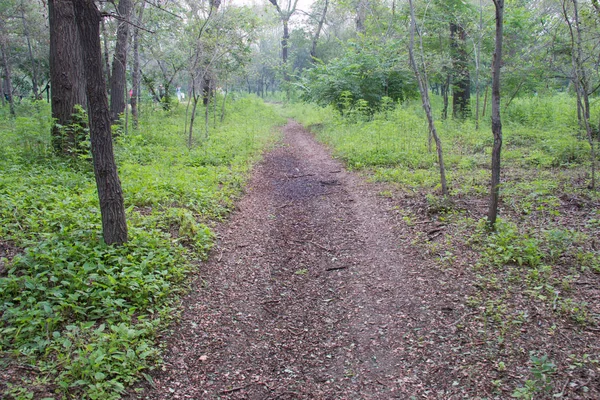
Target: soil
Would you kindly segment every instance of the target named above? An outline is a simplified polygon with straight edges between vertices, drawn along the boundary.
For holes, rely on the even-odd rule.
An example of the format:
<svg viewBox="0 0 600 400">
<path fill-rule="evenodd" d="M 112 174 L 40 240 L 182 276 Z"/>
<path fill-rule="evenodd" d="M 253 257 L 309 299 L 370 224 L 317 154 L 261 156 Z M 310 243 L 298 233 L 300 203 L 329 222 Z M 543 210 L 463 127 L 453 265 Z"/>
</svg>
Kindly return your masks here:
<svg viewBox="0 0 600 400">
<path fill-rule="evenodd" d="M 190 294 L 183 301 L 181 320 L 164 339 L 166 346 L 164 364 L 151 374 L 153 384 L 138 386 L 129 397 L 151 399 L 325 399 L 492 398 L 509 398 L 516 385 L 527 377 L 529 350 L 539 347 L 566 348 L 579 354 L 599 354 L 596 332 L 580 332 L 576 338 L 560 325 L 552 336 L 545 334 L 547 326 L 535 319 L 515 341 L 518 350 L 503 351 L 503 345 L 484 335 L 481 311 L 467 306 L 466 299 L 473 294 L 472 271 L 466 266 L 477 256 L 467 249 L 453 249 L 461 258 L 460 267 L 440 268 L 434 257 L 425 254 L 419 242 L 440 240 L 451 234 L 445 225 L 417 208 L 426 201 L 416 197 L 390 198 L 385 187 L 368 182 L 342 166 L 298 124 L 291 121 L 283 128 L 284 138 L 255 169 L 246 194 L 227 223 L 217 228 L 219 240 L 208 262 L 202 264 Z M 600 383 L 593 371 L 584 377 L 569 377 L 563 389 L 566 398 L 595 398 Z M 412 207 L 422 220 L 407 226 L 402 219 L 402 207 Z"/>
</svg>

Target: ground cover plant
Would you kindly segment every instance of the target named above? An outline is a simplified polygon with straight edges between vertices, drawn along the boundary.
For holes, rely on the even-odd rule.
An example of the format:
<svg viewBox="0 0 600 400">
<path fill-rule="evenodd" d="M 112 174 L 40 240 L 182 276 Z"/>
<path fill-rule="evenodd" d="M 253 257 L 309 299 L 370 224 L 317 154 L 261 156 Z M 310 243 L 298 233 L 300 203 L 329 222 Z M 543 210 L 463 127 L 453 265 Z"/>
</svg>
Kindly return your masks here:
<svg viewBox="0 0 600 400">
<path fill-rule="evenodd" d="M 83 151 L 76 157 L 56 157 L 51 150 L 49 106 L 44 102 L 18 104 L 18 118 L 8 117 L 8 110 L 0 110 L 0 275 L 0 392 L 3 398 L 28 399 L 55 398 L 119 398 L 125 387 L 142 376 L 160 357 L 155 337 L 176 316 L 178 296 L 185 291 L 187 278 L 198 262 L 205 258 L 215 238 L 210 226 L 226 215 L 241 192 L 250 167 L 275 137 L 272 127 L 284 121 L 271 109 L 250 96 L 228 101 L 227 114 L 223 124 L 211 118 L 208 135 L 203 134 L 189 149 L 184 129 L 185 105 L 177 104 L 168 111 L 149 103 L 143 105 L 139 129 L 116 129 L 116 155 L 126 203 L 131 241 L 120 247 L 107 246 L 102 242 L 101 227 L 94 177 L 87 152 Z"/>
<path fill-rule="evenodd" d="M 452 392 L 469 396 L 486 394 L 491 398 L 595 398 L 599 396 L 599 369 L 600 349 L 597 345 L 600 319 L 600 252 L 599 236 L 600 194 L 589 189 L 589 146 L 578 127 L 574 99 L 565 93 L 517 98 L 503 112 L 505 140 L 501 194 L 501 218 L 494 233 L 489 231 L 485 220 L 489 192 L 492 134 L 486 118 L 478 131 L 473 120 L 438 120 L 438 129 L 444 145 L 450 196 L 441 198 L 435 153 L 429 150 L 426 120 L 417 102 L 408 102 L 370 116 L 356 107 L 346 111 L 343 118 L 337 110 L 306 104 L 289 104 L 282 111 L 311 128 L 318 139 L 330 146 L 334 155 L 381 186 L 381 196 L 387 199 L 391 216 L 395 218 L 403 252 L 419 258 L 417 285 L 428 282 L 423 288 L 423 305 L 447 313 L 464 310 L 448 328 L 461 346 L 455 347 L 439 339 L 439 326 L 419 332 L 414 351 L 441 364 L 448 363 L 458 370 L 457 375 L 468 382 L 456 380 Z M 457 299 L 458 304 L 443 304 L 444 294 Z M 424 344 L 436 342 L 428 354 Z M 597 115 L 598 102 L 592 104 Z"/>
</svg>

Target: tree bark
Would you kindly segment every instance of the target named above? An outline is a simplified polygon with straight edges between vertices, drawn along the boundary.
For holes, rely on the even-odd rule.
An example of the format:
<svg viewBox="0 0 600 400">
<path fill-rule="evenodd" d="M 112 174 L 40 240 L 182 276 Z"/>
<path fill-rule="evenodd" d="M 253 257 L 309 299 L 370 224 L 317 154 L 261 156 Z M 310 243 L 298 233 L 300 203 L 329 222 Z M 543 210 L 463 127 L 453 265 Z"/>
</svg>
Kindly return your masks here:
<svg viewBox="0 0 600 400">
<path fill-rule="evenodd" d="M 119 245 L 127 242 L 128 237 L 122 190 L 114 157 L 111 130 L 111 124 L 106 86 L 102 65 L 102 52 L 100 42 L 100 26 L 101 16 L 93 0 L 72 0 L 76 16 L 78 29 L 81 39 L 81 49 L 84 61 L 86 90 L 89 101 L 89 118 L 92 156 L 102 219 L 104 241 L 109 245 Z"/>
<path fill-rule="evenodd" d="M 113 58 L 111 82 L 111 89 L 110 87 L 111 99 L 110 106 L 111 120 L 114 122 L 118 121 L 120 114 L 124 112 L 126 103 L 125 99 L 126 85 L 126 64 L 129 33 L 129 18 L 133 7 L 132 0 L 120 0 L 117 9 L 119 16 L 124 19 L 119 22 L 117 33 L 117 41 Z"/>
<path fill-rule="evenodd" d="M 417 80 L 422 100 L 422 104 L 428 120 L 430 134 L 432 135 L 436 145 L 440 175 L 440 179 L 443 197 L 448 195 L 447 183 L 445 173 L 445 169 L 443 157 L 442 144 L 436 129 L 431 108 L 428 91 L 427 78 L 425 70 L 421 74 L 420 69 L 415 60 L 414 51 L 414 39 L 416 27 L 416 20 L 414 6 L 412 0 L 409 0 L 411 19 L 410 33 L 409 52 L 410 63 Z"/>
<path fill-rule="evenodd" d="M 139 50 L 139 28 L 135 27 L 133 35 L 133 61 L 132 84 L 132 90 L 131 103 L 133 123 L 134 127 L 138 128 L 138 100 L 140 89 L 141 78 L 140 73 Z M 143 19 L 143 14 L 146 2 L 142 1 L 141 3 L 137 21 L 140 26 Z"/>
<path fill-rule="evenodd" d="M 75 18 L 74 5 L 70 0 L 49 0 L 50 50 L 50 74 L 52 94 L 51 99 L 52 116 L 56 122 L 52 129 L 53 147 L 58 154 L 72 154 L 76 149 L 77 145 L 75 135 L 65 136 L 59 126 L 65 126 L 71 124 L 76 104 L 87 109 L 87 103 L 85 90 L 83 61 L 80 50 L 81 46 Z"/>
<path fill-rule="evenodd" d="M 470 79 L 468 53 L 466 47 L 466 32 L 462 26 L 454 22 L 450 22 L 450 28 L 451 50 L 453 69 L 453 80 L 452 84 L 453 94 L 453 118 L 463 119 L 469 116 L 470 112 Z"/>
<path fill-rule="evenodd" d="M 496 33 L 495 34 L 495 50 L 493 55 L 492 68 L 492 132 L 494 137 L 494 141 L 492 153 L 492 165 L 491 190 L 488 214 L 488 223 L 493 230 L 497 219 L 498 210 L 501 166 L 502 130 L 500 111 L 500 72 L 502 61 L 503 29 L 504 0 L 493 0 L 495 7 Z"/>
<path fill-rule="evenodd" d="M 282 47 L 282 60 L 284 65 L 288 64 L 287 63 L 288 57 L 288 52 L 289 30 L 289 20 L 287 19 L 282 20 L 283 26 L 283 34 L 281 43 Z"/>
<path fill-rule="evenodd" d="M 571 38 L 573 77 L 573 81 L 577 95 L 578 116 L 583 123 L 583 127 L 585 128 L 590 149 L 591 173 L 591 183 L 590 187 L 593 191 L 596 186 L 596 161 L 595 146 L 592 128 L 590 122 L 589 83 L 584 64 L 584 60 L 582 48 L 582 41 L 578 7 L 578 0 L 571 0 L 573 5 L 573 23 L 570 21 L 566 7 L 566 0 L 563 0 L 563 10 L 564 16 L 569 28 Z"/>
<path fill-rule="evenodd" d="M 37 72 L 37 68 L 33 54 L 30 37 L 29 30 L 26 19 L 25 14 L 24 5 L 24 1 L 22 0 L 20 10 L 21 8 L 21 17 L 25 36 L 28 48 L 28 52 L 32 70 L 31 73 L 32 85 L 32 89 L 35 99 L 38 100 L 39 94 L 38 79 Z"/>
<path fill-rule="evenodd" d="M 269 0 L 269 2 L 275 6 L 278 14 L 281 20 L 283 27 L 283 33 L 281 42 L 282 48 L 282 59 L 284 80 L 288 82 L 289 78 L 287 68 L 288 53 L 289 31 L 289 20 L 294 13 L 295 13 L 298 0 L 288 0 L 288 7 L 284 10 L 281 8 L 277 0 Z"/>
<path fill-rule="evenodd" d="M 106 27 L 104 19 L 102 19 L 101 23 L 103 42 L 104 69 L 105 77 L 107 84 L 107 91 L 110 96 L 110 88 L 111 76 L 110 59 L 109 55 L 108 36 L 109 36 Z"/>
<path fill-rule="evenodd" d="M 10 114 L 14 116 L 16 114 L 15 110 L 14 101 L 12 90 L 11 70 L 7 52 L 8 51 L 7 46 L 3 23 L 4 22 L 0 21 L 0 55 L 2 59 L 4 74 L 4 89 L 5 93 L 2 93 L 2 96 L 7 98 L 9 105 Z"/>
<path fill-rule="evenodd" d="M 364 34 L 365 32 L 365 23 L 367 12 L 369 5 L 369 0 L 358 0 L 356 7 L 356 29 L 357 33 Z"/>
<path fill-rule="evenodd" d="M 316 60 L 316 49 L 322 28 L 324 24 L 328 7 L 329 0 L 325 0 L 324 8 L 320 19 L 314 36 L 313 37 L 311 50 L 310 54 L 311 58 L 311 61 L 314 63 Z"/>
</svg>

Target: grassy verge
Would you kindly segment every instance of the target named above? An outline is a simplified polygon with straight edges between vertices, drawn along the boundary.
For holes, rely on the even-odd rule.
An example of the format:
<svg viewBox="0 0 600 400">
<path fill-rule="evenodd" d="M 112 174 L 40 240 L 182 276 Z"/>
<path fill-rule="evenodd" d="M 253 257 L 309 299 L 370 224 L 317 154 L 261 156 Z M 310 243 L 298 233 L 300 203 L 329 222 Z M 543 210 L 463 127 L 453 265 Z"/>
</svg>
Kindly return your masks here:
<svg viewBox="0 0 600 400">
<path fill-rule="evenodd" d="M 197 261 L 206 257 L 213 241 L 211 225 L 226 215 L 241 192 L 251 165 L 275 138 L 272 128 L 284 121 L 260 101 L 252 98 L 242 98 L 228 105 L 227 117 L 223 123 L 211 122 L 208 136 L 198 126 L 193 149 L 188 148 L 184 124 L 185 106 L 181 104 L 167 112 L 148 104 L 142 108 L 143 116 L 139 128 L 120 135 L 116 141 L 116 155 L 125 198 L 130 235 L 130 242 L 119 248 L 104 245 L 101 239 L 101 224 L 93 174 L 88 157 L 66 159 L 53 156 L 50 145 L 50 121 L 48 105 L 22 105 L 16 119 L 0 116 L 0 305 L 0 393 L 9 398 L 21 399 L 62 398 L 118 398 L 123 389 L 157 362 L 159 354 L 155 337 L 176 315 L 178 296 L 185 292 L 187 277 Z"/>
<path fill-rule="evenodd" d="M 351 111 L 343 118 L 332 110 L 305 104 L 291 104 L 281 110 L 286 116 L 295 118 L 314 131 L 317 138 L 331 147 L 335 156 L 384 187 L 381 194 L 388 199 L 399 227 L 422 260 L 422 273 L 435 281 L 445 279 L 435 291 L 448 291 L 462 299 L 467 312 L 458 320 L 456 334 L 469 343 L 469 352 L 462 355 L 459 377 L 470 376 L 473 386 L 451 389 L 470 396 L 487 394 L 493 398 L 519 397 L 526 398 L 564 397 L 570 392 L 583 398 L 594 398 L 600 394 L 594 383 L 600 357 L 597 346 L 600 318 L 600 193 L 588 190 L 590 174 L 589 145 L 578 129 L 573 99 L 565 95 L 514 100 L 503 116 L 504 134 L 501 216 L 496 232 L 487 231 L 485 221 L 489 189 L 492 136 L 488 118 L 476 129 L 474 121 L 438 121 L 437 125 L 443 142 L 451 197 L 441 198 L 435 153 L 428 150 L 427 123 L 418 103 L 408 103 L 370 117 Z M 456 349 L 447 349 L 448 358 Z"/>
</svg>

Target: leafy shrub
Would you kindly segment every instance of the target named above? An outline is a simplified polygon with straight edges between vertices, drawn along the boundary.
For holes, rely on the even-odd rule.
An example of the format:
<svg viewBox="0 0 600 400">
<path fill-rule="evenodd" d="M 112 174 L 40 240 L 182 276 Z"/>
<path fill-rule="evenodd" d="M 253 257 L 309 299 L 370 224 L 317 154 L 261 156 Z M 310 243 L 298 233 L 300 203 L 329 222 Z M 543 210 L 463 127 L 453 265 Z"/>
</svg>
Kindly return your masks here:
<svg viewBox="0 0 600 400">
<path fill-rule="evenodd" d="M 302 96 L 304 100 L 315 102 L 324 106 L 331 105 L 343 114 L 359 108 L 370 114 L 381 109 L 383 100 L 383 109 L 388 109 L 391 101 L 402 101 L 406 99 L 416 97 L 417 87 L 414 77 L 408 66 L 403 64 L 399 54 L 391 48 L 381 48 L 364 43 L 354 43 L 346 49 L 344 56 L 330 61 L 326 64 L 319 64 L 307 71 L 301 81 Z"/>
</svg>

